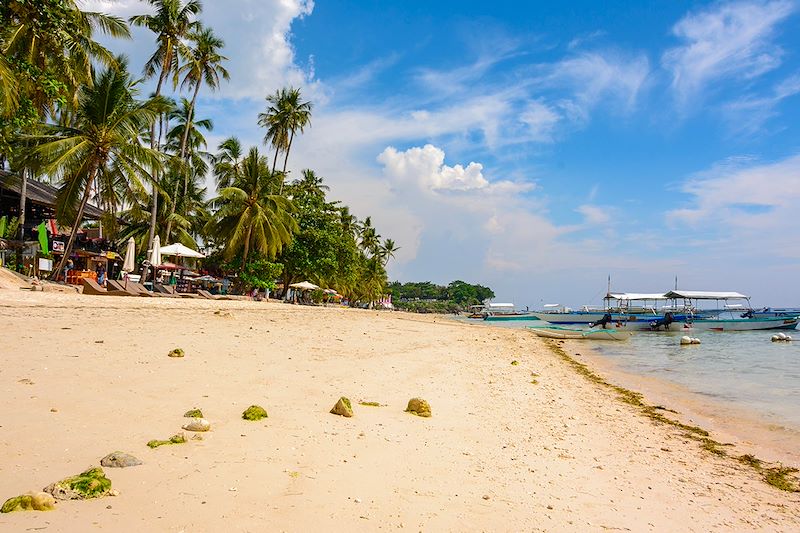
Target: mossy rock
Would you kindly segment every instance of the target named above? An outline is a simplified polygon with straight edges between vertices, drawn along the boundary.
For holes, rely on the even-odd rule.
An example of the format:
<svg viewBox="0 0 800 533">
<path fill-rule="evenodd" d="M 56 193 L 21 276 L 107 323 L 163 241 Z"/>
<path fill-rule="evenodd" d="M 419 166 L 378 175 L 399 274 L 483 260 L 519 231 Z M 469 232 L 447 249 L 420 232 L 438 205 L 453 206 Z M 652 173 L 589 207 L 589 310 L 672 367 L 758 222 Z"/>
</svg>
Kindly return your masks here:
<svg viewBox="0 0 800 533">
<path fill-rule="evenodd" d="M 252 405 L 243 412 L 242 417 L 243 419 L 253 421 L 257 421 L 268 417 L 268 413 L 263 407 L 256 405 Z"/>
<path fill-rule="evenodd" d="M 147 446 L 151 448 L 156 448 L 163 445 L 181 444 L 186 442 L 185 436 L 181 433 L 174 435 L 167 440 L 152 440 L 147 443 Z"/>
<path fill-rule="evenodd" d="M 519 363 L 517 360 L 513 360 L 511 363 L 512 366 L 516 366 L 520 364 Z"/>
<path fill-rule="evenodd" d="M 360 400 L 359 405 L 373 407 L 380 407 L 384 406 L 380 403 L 375 401 L 361 401 Z"/>
<path fill-rule="evenodd" d="M 431 408 L 429 404 L 426 400 L 419 398 L 412 398 L 408 403 L 407 409 L 405 411 L 420 417 L 431 417 Z"/>
<path fill-rule="evenodd" d="M 6 513 L 22 511 L 46 511 L 53 510 L 55 505 L 55 499 L 49 494 L 45 492 L 32 493 L 32 492 L 27 494 L 7 499 L 0 510 L 0 513 Z"/>
<path fill-rule="evenodd" d="M 183 358 L 185 355 L 183 349 L 179 348 L 175 348 L 168 353 L 168 356 L 174 358 Z"/>
<path fill-rule="evenodd" d="M 201 410 L 197 408 L 194 408 L 184 413 L 183 417 L 194 418 L 204 418 L 203 414 Z"/>
<path fill-rule="evenodd" d="M 44 492 L 52 494 L 54 498 L 61 500 L 88 499 L 101 497 L 107 495 L 111 489 L 111 480 L 106 477 L 102 467 L 92 467 L 78 475 L 69 477 L 45 487 Z"/>
<path fill-rule="evenodd" d="M 339 415 L 345 417 L 353 417 L 353 412 L 351 403 L 349 399 L 345 397 L 340 397 L 340 398 L 335 405 L 329 413 Z"/>
</svg>

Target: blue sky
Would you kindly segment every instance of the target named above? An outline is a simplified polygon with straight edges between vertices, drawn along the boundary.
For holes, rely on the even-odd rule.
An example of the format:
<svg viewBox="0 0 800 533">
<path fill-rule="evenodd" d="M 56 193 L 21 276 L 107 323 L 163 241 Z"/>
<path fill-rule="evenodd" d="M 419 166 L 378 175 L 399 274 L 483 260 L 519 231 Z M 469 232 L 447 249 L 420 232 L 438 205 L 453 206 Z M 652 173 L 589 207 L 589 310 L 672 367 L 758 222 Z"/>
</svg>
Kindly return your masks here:
<svg viewBox="0 0 800 533">
<path fill-rule="evenodd" d="M 576 305 L 599 302 L 609 274 L 616 291 L 654 292 L 671 289 L 676 275 L 683 289 L 734 290 L 751 294 L 757 304 L 800 305 L 795 277 L 800 270 L 800 243 L 793 226 L 800 203 L 800 94 L 800 5 L 790 0 L 727 2 L 574 2 L 557 5 L 534 2 L 285 1 L 205 0 L 202 19 L 226 40 L 232 79 L 219 93 L 202 93 L 198 114 L 215 119 L 211 145 L 233 134 L 249 144 L 258 144 L 263 134 L 255 124 L 265 95 L 284 85 L 299 86 L 315 107 L 311 126 L 297 142 L 290 159 L 291 171 L 312 168 L 330 184 L 332 197 L 352 206 L 358 217 L 372 216 L 382 236 L 393 238 L 402 247 L 389 269 L 392 279 L 448 282 L 456 278 L 491 285 L 500 299 L 536 307 L 550 301 Z M 132 65 L 141 65 L 152 47 L 152 36 L 138 30 L 132 43 L 112 42 L 111 46 L 130 55 Z M 125 16 L 146 10 L 138 0 L 96 1 L 86 3 Z"/>
</svg>

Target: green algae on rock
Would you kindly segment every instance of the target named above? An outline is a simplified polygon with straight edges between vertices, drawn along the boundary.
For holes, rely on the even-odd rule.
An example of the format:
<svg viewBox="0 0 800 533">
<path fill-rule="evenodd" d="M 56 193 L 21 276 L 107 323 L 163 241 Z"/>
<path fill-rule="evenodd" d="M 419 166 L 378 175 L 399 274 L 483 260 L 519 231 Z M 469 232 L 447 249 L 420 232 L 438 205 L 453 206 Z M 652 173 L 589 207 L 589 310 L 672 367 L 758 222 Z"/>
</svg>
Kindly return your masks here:
<svg viewBox="0 0 800 533">
<path fill-rule="evenodd" d="M 517 360 L 513 360 L 511 363 L 512 366 L 516 366 L 520 364 L 519 363 Z"/>
<path fill-rule="evenodd" d="M 260 420 L 264 418 L 268 418 L 268 414 L 266 410 L 262 407 L 257 405 L 252 405 L 243 412 L 242 417 L 243 419 L 252 421 L 256 421 Z"/>
<path fill-rule="evenodd" d="M 193 408 L 185 413 L 184 414 L 183 416 L 189 418 L 204 418 L 201 410 L 197 408 Z"/>
<path fill-rule="evenodd" d="M 156 448 L 163 445 L 179 444 L 187 442 L 185 436 L 181 433 L 174 435 L 168 440 L 152 440 L 147 443 L 147 446 L 151 448 Z"/>
<path fill-rule="evenodd" d="M 179 348 L 175 348 L 168 353 L 168 356 L 174 358 L 181 358 L 185 356 L 183 349 Z"/>
<path fill-rule="evenodd" d="M 376 407 L 380 407 L 384 406 L 381 403 L 373 401 L 361 401 L 360 400 L 359 405 L 365 406 Z"/>
<path fill-rule="evenodd" d="M 27 494 L 22 495 L 8 499 L 0 509 L 0 513 L 6 513 L 22 511 L 48 511 L 54 509 L 55 499 L 49 494 L 45 492 L 32 493 L 32 492 Z"/>
<path fill-rule="evenodd" d="M 407 409 L 405 411 L 420 417 L 431 417 L 431 409 L 429 404 L 426 400 L 419 398 L 412 398 L 408 403 Z"/>
<path fill-rule="evenodd" d="M 353 412 L 351 403 L 349 399 L 345 397 L 341 397 L 330 411 L 331 414 L 339 415 L 345 417 L 353 417 Z"/>
<path fill-rule="evenodd" d="M 55 498 L 61 500 L 88 499 L 101 497 L 107 495 L 111 489 L 111 480 L 106 477 L 102 467 L 92 467 L 78 475 L 69 477 L 57 482 L 51 484 L 44 488 L 44 492 L 50 493 Z"/>
</svg>

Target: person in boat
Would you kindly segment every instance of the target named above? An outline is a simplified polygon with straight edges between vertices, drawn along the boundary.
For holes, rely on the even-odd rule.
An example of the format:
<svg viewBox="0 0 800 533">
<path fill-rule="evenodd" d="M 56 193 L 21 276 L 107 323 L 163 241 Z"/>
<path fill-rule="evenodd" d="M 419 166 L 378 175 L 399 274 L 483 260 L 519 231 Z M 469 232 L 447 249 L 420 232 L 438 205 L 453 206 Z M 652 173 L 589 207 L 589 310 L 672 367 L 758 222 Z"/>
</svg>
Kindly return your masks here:
<svg viewBox="0 0 800 533">
<path fill-rule="evenodd" d="M 665 330 L 669 329 L 669 325 L 674 322 L 674 318 L 672 312 L 666 312 L 663 318 L 651 322 L 650 325 L 651 329 L 656 330 L 660 329 L 663 326 Z"/>
<path fill-rule="evenodd" d="M 606 329 L 607 325 L 613 321 L 612 317 L 610 313 L 606 313 L 601 319 L 595 322 L 590 322 L 588 327 L 592 328 L 596 326 L 601 326 L 602 329 Z"/>
</svg>

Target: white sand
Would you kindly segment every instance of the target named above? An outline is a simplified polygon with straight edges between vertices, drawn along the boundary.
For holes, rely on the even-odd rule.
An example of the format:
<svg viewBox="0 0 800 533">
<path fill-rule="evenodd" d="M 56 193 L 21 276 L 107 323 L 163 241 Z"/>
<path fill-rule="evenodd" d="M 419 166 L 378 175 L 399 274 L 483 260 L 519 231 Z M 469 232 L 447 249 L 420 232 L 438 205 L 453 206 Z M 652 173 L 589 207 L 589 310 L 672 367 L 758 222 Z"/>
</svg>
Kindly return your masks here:
<svg viewBox="0 0 800 533">
<path fill-rule="evenodd" d="M 800 494 L 782 492 L 764 483 L 754 471 L 728 458 L 712 456 L 672 427 L 656 424 L 575 372 L 527 331 L 487 328 L 414 315 L 243 302 L 103 297 L 0 290 L 0 402 L 0 500 L 30 491 L 99 463 L 101 456 L 118 449 L 143 459 L 143 466 L 107 470 L 119 497 L 58 503 L 56 511 L 0 514 L 0 531 L 192 531 L 365 531 L 406 529 L 416 531 L 597 531 L 615 529 L 638 531 L 800 531 Z M 179 432 L 185 410 L 200 406 L 213 426 L 202 440 L 150 450 L 144 443 Z M 425 420 L 402 412 L 413 395 L 430 401 L 434 417 Z M 327 413 L 342 394 L 354 401 L 355 418 L 346 419 Z M 265 406 L 271 417 L 261 422 L 243 421 L 240 413 L 253 402 Z M 168 359 L 167 352 L 178 346 L 186 351 L 184 359 Z M 385 407 L 360 407 L 358 400 L 379 401 Z"/>
</svg>

